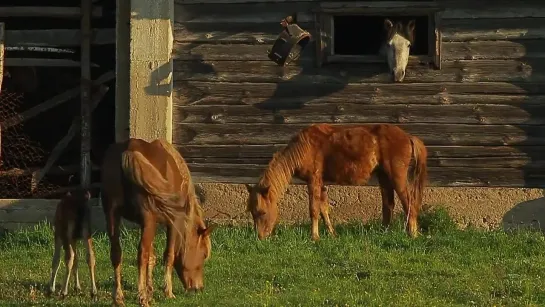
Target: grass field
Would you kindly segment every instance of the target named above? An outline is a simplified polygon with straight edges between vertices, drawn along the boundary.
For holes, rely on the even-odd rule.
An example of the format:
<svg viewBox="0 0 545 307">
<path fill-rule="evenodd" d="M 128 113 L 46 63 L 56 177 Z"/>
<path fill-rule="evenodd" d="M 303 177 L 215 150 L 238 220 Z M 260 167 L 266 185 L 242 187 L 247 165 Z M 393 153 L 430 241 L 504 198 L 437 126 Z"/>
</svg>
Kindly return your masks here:
<svg viewBox="0 0 545 307">
<path fill-rule="evenodd" d="M 250 227 L 219 227 L 213 235 L 213 252 L 205 272 L 205 292 L 197 294 L 184 294 L 179 279 L 174 281 L 176 299 L 166 300 L 162 293 L 162 268 L 159 264 L 155 270 L 155 287 L 154 302 L 156 306 L 420 306 L 545 306 L 545 241 L 541 233 L 526 231 L 507 233 L 500 231 L 457 230 L 453 223 L 444 212 L 439 211 L 422 216 L 421 221 L 423 234 L 415 240 L 409 239 L 402 230 L 402 223 L 399 218 L 389 231 L 382 231 L 377 221 L 366 225 L 346 225 L 337 227 L 339 235 L 335 240 L 322 233 L 322 241 L 315 243 L 310 242 L 308 225 L 279 228 L 271 240 L 259 242 Z M 88 272 L 85 266 L 79 270 L 83 291 L 77 295 L 71 290 L 67 299 L 61 300 L 57 294 L 49 298 L 45 295 L 53 249 L 52 230 L 44 223 L 32 230 L 3 234 L 0 238 L 0 305 L 58 305 L 75 306 L 90 305 Z M 136 306 L 136 253 L 138 231 L 123 232 L 122 242 L 124 253 L 123 273 L 126 305 Z M 98 233 L 95 237 L 99 294 L 99 305 L 111 305 L 112 272 L 109 257 L 109 242 L 104 234 Z M 162 251 L 164 244 L 164 234 L 160 233 L 156 245 Z M 58 286 L 64 275 L 64 266 L 59 271 Z M 84 250 L 80 244 L 78 251 L 83 255 Z"/>
</svg>

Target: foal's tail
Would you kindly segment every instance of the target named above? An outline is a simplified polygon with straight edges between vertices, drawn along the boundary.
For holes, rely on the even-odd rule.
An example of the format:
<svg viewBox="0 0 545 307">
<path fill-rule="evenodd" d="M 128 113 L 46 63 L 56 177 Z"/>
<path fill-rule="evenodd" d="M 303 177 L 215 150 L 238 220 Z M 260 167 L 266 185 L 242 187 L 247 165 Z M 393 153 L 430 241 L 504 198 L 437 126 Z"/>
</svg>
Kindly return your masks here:
<svg viewBox="0 0 545 307">
<path fill-rule="evenodd" d="M 412 182 L 412 188 L 410 196 L 411 198 L 411 202 L 419 209 L 422 203 L 423 192 L 427 179 L 427 150 L 424 144 L 418 137 L 414 136 L 410 136 L 410 140 L 412 145 L 412 153 L 415 160 L 415 163 Z"/>
<path fill-rule="evenodd" d="M 171 191 L 177 191 L 171 185 L 153 165 L 139 152 L 126 150 L 122 153 L 121 160 L 121 166 L 124 176 L 128 179 L 135 185 L 145 190 L 154 199 L 143 203 L 145 203 L 148 210 L 154 213 L 165 216 L 169 224 L 173 224 L 176 217 L 185 210 L 185 200 L 181 197 L 186 193 L 168 192 Z M 188 186 L 183 183 L 181 187 Z"/>
</svg>

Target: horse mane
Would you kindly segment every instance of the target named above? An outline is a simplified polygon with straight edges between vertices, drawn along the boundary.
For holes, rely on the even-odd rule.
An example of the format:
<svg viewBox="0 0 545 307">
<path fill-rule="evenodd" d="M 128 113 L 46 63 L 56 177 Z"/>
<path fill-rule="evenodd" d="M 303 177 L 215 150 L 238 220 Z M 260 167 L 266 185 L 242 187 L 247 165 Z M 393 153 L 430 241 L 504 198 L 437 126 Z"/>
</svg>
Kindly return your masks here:
<svg viewBox="0 0 545 307">
<path fill-rule="evenodd" d="M 258 187 L 269 187 L 269 198 L 275 200 L 282 196 L 290 182 L 296 169 L 300 166 L 303 160 L 307 157 L 311 147 L 310 138 L 306 135 L 306 131 L 302 131 L 290 140 L 290 142 L 280 151 L 275 153 L 258 182 Z"/>
</svg>

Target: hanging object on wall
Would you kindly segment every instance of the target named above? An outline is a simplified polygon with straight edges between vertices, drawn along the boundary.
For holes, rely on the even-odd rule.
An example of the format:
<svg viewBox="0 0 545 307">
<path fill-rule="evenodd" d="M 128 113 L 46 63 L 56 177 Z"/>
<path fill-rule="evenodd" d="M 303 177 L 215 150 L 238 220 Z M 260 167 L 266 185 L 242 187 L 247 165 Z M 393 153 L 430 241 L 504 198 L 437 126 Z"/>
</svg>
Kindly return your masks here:
<svg viewBox="0 0 545 307">
<path fill-rule="evenodd" d="M 279 65 L 284 66 L 297 59 L 310 40 L 311 36 L 310 33 L 302 29 L 294 22 L 292 16 L 288 16 L 281 21 L 281 23 L 283 30 L 277 38 L 271 49 L 268 50 L 268 57 Z"/>
</svg>

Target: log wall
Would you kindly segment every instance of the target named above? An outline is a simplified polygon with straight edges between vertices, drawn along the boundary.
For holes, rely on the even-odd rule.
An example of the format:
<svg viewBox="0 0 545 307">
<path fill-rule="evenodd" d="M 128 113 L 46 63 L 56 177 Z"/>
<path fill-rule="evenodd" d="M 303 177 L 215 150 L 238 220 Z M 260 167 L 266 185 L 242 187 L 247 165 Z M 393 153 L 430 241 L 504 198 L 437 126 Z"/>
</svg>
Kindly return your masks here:
<svg viewBox="0 0 545 307">
<path fill-rule="evenodd" d="M 404 84 L 392 84 L 382 64 L 329 64 L 317 69 L 314 63 L 315 49 L 313 40 L 297 63 L 286 67 L 279 67 L 267 58 L 267 52 L 281 29 L 278 21 L 296 11 L 299 25 L 314 34 L 313 8 L 317 1 L 232 1 L 212 0 L 204 1 L 182 0 L 175 2 L 173 141 L 190 164 L 190 168 L 197 182 L 217 182 L 236 183 L 255 182 L 274 152 L 282 147 L 299 129 L 317 122 L 340 123 L 394 123 L 423 139 L 429 149 L 430 184 L 436 186 L 544 187 L 545 183 L 545 30 L 545 1 L 500 1 L 492 8 L 475 6 L 475 1 L 442 1 L 442 70 L 435 70 L 415 64 L 409 64 Z"/>
</svg>

